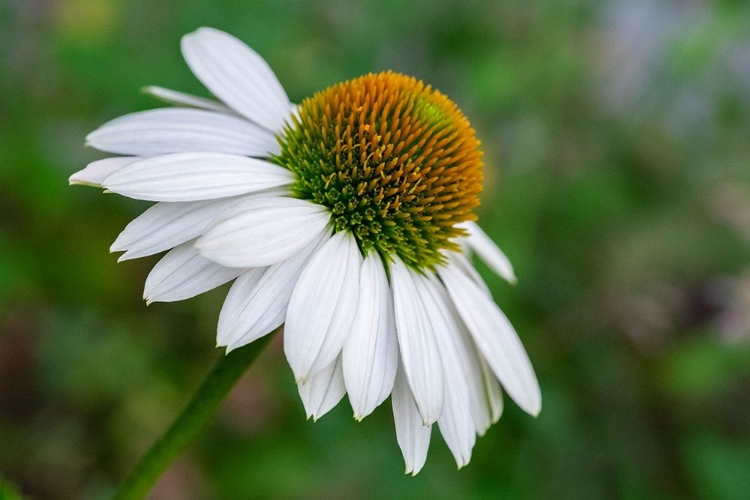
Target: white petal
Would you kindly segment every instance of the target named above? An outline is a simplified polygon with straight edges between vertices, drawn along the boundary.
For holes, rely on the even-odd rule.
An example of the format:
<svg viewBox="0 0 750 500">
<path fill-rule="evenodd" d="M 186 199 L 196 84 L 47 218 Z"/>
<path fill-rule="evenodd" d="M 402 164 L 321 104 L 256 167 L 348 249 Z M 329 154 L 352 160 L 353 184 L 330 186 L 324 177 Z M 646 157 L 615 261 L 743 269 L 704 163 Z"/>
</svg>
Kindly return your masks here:
<svg viewBox="0 0 750 500">
<path fill-rule="evenodd" d="M 291 257 L 309 245 L 325 231 L 331 215 L 326 208 L 303 200 L 281 197 L 260 197 L 236 204 L 219 216 L 216 220 L 196 244 L 203 256 L 228 267 L 258 267 L 272 265 Z"/>
<path fill-rule="evenodd" d="M 401 357 L 407 379 L 424 424 L 428 425 L 437 421 L 442 413 L 444 398 L 443 370 L 433 328 L 415 282 L 424 278 L 406 266 L 397 256 L 390 266 L 391 285 L 393 290 L 395 320 Z"/>
<path fill-rule="evenodd" d="M 434 275 L 415 281 L 420 296 L 427 312 L 427 316 L 432 325 L 440 354 L 443 369 L 445 390 L 443 411 L 437 424 L 460 469 L 468 464 L 471 458 L 472 449 L 476 441 L 475 426 L 472 414 L 469 388 L 464 361 L 459 352 L 459 328 L 451 313 L 442 290 L 442 285 Z"/>
<path fill-rule="evenodd" d="M 507 257 L 480 227 L 479 225 L 472 221 L 467 221 L 459 225 L 468 231 L 468 235 L 467 242 L 469 246 L 494 272 L 507 281 L 515 285 L 517 281 L 512 265 Z"/>
<path fill-rule="evenodd" d="M 383 263 L 379 255 L 372 251 L 363 261 L 360 273 L 360 292 L 356 317 L 349 336 L 343 348 L 343 368 L 347 391 L 354 413 L 354 418 L 360 420 L 369 414 L 388 397 L 393 387 L 398 361 L 398 343 L 396 335 L 391 292 Z"/>
<path fill-rule="evenodd" d="M 239 276 L 245 270 L 224 267 L 200 257 L 190 242 L 176 247 L 166 254 L 154 267 L 146 279 L 144 294 L 144 298 L 148 303 L 155 302 L 170 302 L 182 300 L 201 294 L 225 283 Z"/>
<path fill-rule="evenodd" d="M 280 130 L 289 114 L 290 104 L 287 96 L 275 75 L 268 65 L 259 55 L 238 39 L 226 33 L 210 28 L 202 28 L 182 38 L 182 54 L 194 74 L 212 93 L 237 112 L 272 131 Z"/>
<path fill-rule="evenodd" d="M 496 423 L 500 418 L 503 412 L 503 403 L 502 390 L 499 382 L 484 359 L 479 356 L 485 390 L 491 423 Z M 477 432 L 482 436 L 486 430 L 485 429 L 481 432 Z"/>
<path fill-rule="evenodd" d="M 227 342 L 222 339 L 222 321 L 226 322 L 227 318 L 221 318 L 226 315 L 225 311 L 228 303 L 235 302 L 241 299 L 241 294 L 252 290 L 261 280 L 269 268 L 267 267 L 257 267 L 244 270 L 234 282 L 227 297 L 224 302 L 220 315 L 218 328 L 217 341 L 217 346 L 228 346 Z M 255 340 L 274 330 L 279 324 L 269 330 L 258 336 Z M 249 344 L 252 340 L 249 340 L 242 345 Z M 232 307 L 237 304 L 233 304 L 229 306 Z M 228 349 L 227 352 L 231 351 L 233 349 Z"/>
<path fill-rule="evenodd" d="M 451 264 L 456 266 L 466 274 L 483 290 L 489 295 L 491 296 L 491 292 L 488 286 L 465 255 L 457 252 L 447 252 Z"/>
<path fill-rule="evenodd" d="M 86 185 L 96 187 L 100 187 L 106 177 L 125 166 L 143 159 L 140 157 L 127 156 L 125 157 L 115 157 L 107 158 L 90 163 L 83 169 L 73 174 L 69 178 L 69 184 L 74 185 Z"/>
<path fill-rule="evenodd" d="M 470 278 L 453 266 L 439 268 L 439 273 L 461 317 L 468 328 L 479 350 L 512 399 L 524 410 L 533 415 L 537 415 L 541 408 L 541 395 L 538 383 L 530 362 L 517 334 L 508 320 L 499 308 Z"/>
<path fill-rule="evenodd" d="M 459 363 L 463 370 L 468 388 L 471 412 L 477 434 L 483 435 L 490 426 L 499 419 L 502 409 L 502 396 L 499 383 L 484 361 L 453 303 L 444 287 L 435 285 L 443 301 L 443 306 L 451 318 L 457 329 L 454 339 L 456 352 L 460 359 Z"/>
<path fill-rule="evenodd" d="M 326 241 L 310 260 L 299 278 L 290 299 L 284 334 L 284 351 L 297 381 L 303 382 L 330 364 L 339 354 L 351 329 L 357 310 L 359 291 L 359 276 L 362 258 L 356 240 L 346 231 L 341 231 Z"/>
<path fill-rule="evenodd" d="M 260 275 L 242 275 L 235 281 L 226 298 L 219 317 L 217 341 L 218 345 L 226 345 L 229 351 L 247 344 L 269 333 L 284 322 L 291 294 L 298 279 L 310 257 L 328 235 L 324 232 L 319 238 L 290 258 L 267 268 L 254 268 L 264 270 Z"/>
<path fill-rule="evenodd" d="M 210 221 L 233 204 L 238 202 L 242 197 L 233 197 L 219 200 L 213 200 L 197 202 L 157 203 L 127 225 L 110 247 L 111 252 L 126 251 L 117 261 L 122 261 L 152 255 L 171 248 L 201 235 Z"/>
<path fill-rule="evenodd" d="M 298 383 L 298 389 L 306 411 L 307 417 L 316 420 L 323 416 L 334 407 L 342 398 L 345 393 L 345 388 L 342 370 L 342 363 L 340 355 L 328 366 L 313 376 L 304 384 Z"/>
<path fill-rule="evenodd" d="M 234 196 L 286 185 L 293 181 L 293 174 L 286 169 L 262 160 L 227 154 L 195 152 L 164 155 L 135 162 L 113 173 L 104 180 L 103 185 L 107 190 L 132 198 L 151 201 L 166 201 L 171 202 L 208 200 Z"/>
<path fill-rule="evenodd" d="M 219 113 L 235 115 L 235 113 L 228 107 L 220 102 L 202 97 L 192 95 L 158 86 L 148 86 L 143 88 L 143 92 L 164 102 L 170 104 L 219 112 Z"/>
<path fill-rule="evenodd" d="M 392 398 L 392 405 L 398 445 L 402 452 L 405 462 L 406 469 L 405 473 L 415 475 L 421 470 L 425 463 L 429 446 L 431 430 L 431 425 L 424 426 L 406 379 L 403 367 L 400 362 L 394 384 Z"/>
<path fill-rule="evenodd" d="M 178 108 L 160 108 L 125 115 L 106 123 L 87 136 L 87 143 L 98 150 L 121 154 L 148 156 L 184 152 L 212 152 L 248 156 L 265 157 L 279 152 L 278 142 L 272 133 L 257 125 L 238 117 L 207 110 Z"/>
</svg>

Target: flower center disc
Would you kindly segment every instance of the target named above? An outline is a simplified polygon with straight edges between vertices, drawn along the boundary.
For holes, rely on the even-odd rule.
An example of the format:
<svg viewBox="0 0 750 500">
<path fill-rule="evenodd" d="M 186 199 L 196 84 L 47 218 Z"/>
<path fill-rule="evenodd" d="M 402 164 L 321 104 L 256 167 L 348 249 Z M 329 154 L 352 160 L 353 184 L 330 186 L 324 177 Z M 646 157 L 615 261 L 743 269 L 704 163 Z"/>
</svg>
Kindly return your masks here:
<svg viewBox="0 0 750 500">
<path fill-rule="evenodd" d="M 444 95 L 414 78 L 391 72 L 367 75 L 332 86 L 304 100 L 280 136 L 281 152 L 274 160 L 296 174 L 297 179 L 292 188 L 294 195 L 328 207 L 332 211 L 335 231 L 350 230 L 364 254 L 375 249 L 385 257 L 394 254 L 415 269 L 432 268 L 444 260 L 440 249 L 460 250 L 454 239 L 465 234 L 455 223 L 475 219 L 472 211 L 479 203 L 478 195 L 482 188 L 482 154 L 473 129 L 456 105 Z"/>
</svg>

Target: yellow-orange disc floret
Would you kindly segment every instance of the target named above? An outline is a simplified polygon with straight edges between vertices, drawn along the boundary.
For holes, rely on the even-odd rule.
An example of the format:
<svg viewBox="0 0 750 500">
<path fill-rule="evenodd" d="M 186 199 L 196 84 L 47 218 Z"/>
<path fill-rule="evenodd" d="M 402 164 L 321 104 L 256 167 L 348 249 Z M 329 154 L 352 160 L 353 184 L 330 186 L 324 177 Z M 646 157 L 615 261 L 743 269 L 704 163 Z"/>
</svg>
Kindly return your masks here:
<svg viewBox="0 0 750 500">
<path fill-rule="evenodd" d="M 367 75 L 335 85 L 305 100 L 280 136 L 281 152 L 274 160 L 296 173 L 293 195 L 329 207 L 335 231 L 350 230 L 364 254 L 375 249 L 386 258 L 394 254 L 415 269 L 431 268 L 444 260 L 440 249 L 459 250 L 454 238 L 465 234 L 456 224 L 463 221 L 476 219 L 472 211 L 479 203 L 478 195 L 482 188 L 482 153 L 474 131 L 466 118 L 454 103 L 445 96 L 417 79 L 392 72 Z"/>
</svg>

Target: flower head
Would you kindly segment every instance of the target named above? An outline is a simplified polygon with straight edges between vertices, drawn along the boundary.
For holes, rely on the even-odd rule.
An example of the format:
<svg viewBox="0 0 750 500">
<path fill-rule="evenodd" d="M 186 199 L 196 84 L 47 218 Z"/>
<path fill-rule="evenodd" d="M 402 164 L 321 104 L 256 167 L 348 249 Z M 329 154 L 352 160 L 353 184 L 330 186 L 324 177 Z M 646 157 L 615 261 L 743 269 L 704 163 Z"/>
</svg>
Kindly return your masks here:
<svg viewBox="0 0 750 500">
<path fill-rule="evenodd" d="M 349 230 L 364 254 L 374 250 L 387 258 L 394 254 L 415 269 L 431 268 L 446 261 L 440 250 L 460 250 L 455 238 L 467 235 L 458 223 L 475 219 L 472 210 L 479 204 L 478 195 L 481 190 L 482 167 L 480 146 L 468 121 L 452 101 L 414 78 L 390 72 L 368 75 L 335 85 L 303 101 L 280 137 L 282 151 L 274 160 L 297 175 L 291 190 L 295 196 L 326 207 L 333 217 L 332 224 L 335 231 Z"/>
<path fill-rule="evenodd" d="M 450 99 L 416 79 L 390 72 L 362 76 L 327 88 L 294 107 L 264 60 L 232 35 L 204 27 L 182 39 L 183 54 L 192 71 L 221 102 L 150 86 L 146 92 L 178 106 L 130 114 L 105 124 L 88 136 L 88 144 L 100 150 L 121 155 L 97 161 L 70 177 L 71 183 L 99 186 L 131 198 L 158 202 L 129 224 L 112 245 L 112 251 L 124 251 L 120 260 L 142 257 L 169 250 L 147 277 L 144 296 L 148 302 L 183 300 L 234 280 L 219 317 L 217 343 L 231 350 L 250 343 L 284 324 L 284 349 L 309 417 L 319 418 L 348 394 L 356 420 L 364 418 L 391 395 L 398 442 L 405 457 L 407 472 L 416 474 L 425 462 L 432 424 L 437 424 L 460 468 L 469 462 L 475 439 L 502 415 L 501 385 L 521 408 L 535 416 L 541 408 L 540 391 L 531 365 L 515 331 L 467 258 L 473 251 L 504 279 L 515 281 L 509 261 L 474 221 L 482 179 L 482 152 L 468 120 Z"/>
</svg>

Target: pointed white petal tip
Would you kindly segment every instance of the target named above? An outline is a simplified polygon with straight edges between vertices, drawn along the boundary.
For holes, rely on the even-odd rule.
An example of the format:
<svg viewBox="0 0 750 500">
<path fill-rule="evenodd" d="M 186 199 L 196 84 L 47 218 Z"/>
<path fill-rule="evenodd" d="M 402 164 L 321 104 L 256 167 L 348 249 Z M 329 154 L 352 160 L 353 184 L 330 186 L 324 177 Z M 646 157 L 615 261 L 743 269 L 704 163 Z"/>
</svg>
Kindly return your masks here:
<svg viewBox="0 0 750 500">
<path fill-rule="evenodd" d="M 537 418 L 538 418 L 542 408 L 542 404 L 541 397 L 534 405 L 529 407 L 527 411 L 532 417 Z"/>
<path fill-rule="evenodd" d="M 209 110 L 210 111 L 215 111 L 226 114 L 235 114 L 226 106 L 217 101 L 203 97 L 187 94 L 177 91 L 158 86 L 146 86 L 141 88 L 141 92 L 163 102 L 177 106 Z"/>
<path fill-rule="evenodd" d="M 69 177 L 69 185 L 82 185 L 94 187 L 100 187 L 105 178 L 114 172 L 129 164 L 139 160 L 139 157 L 122 156 L 120 157 L 112 157 L 99 160 L 90 163 L 83 169 L 73 174 Z"/>
<path fill-rule="evenodd" d="M 425 302 L 420 296 L 420 290 L 425 284 L 426 278 L 407 267 L 400 259 L 396 258 L 390 266 L 396 330 L 405 377 L 411 390 L 419 415 L 419 421 L 426 427 L 438 421 L 443 411 L 444 399 L 444 375 L 433 324 L 429 317 Z"/>
<path fill-rule="evenodd" d="M 526 412 L 536 416 L 541 410 L 541 393 L 537 379 L 528 356 L 515 330 L 499 307 L 467 276 L 457 269 L 450 266 L 439 270 L 440 275 L 461 318 L 468 329 L 479 351 L 509 396 Z"/>
<path fill-rule="evenodd" d="M 296 378 L 313 378 L 339 355 L 348 337 L 356 315 L 360 285 L 359 274 L 362 258 L 355 240 L 347 231 L 342 231 L 329 238 L 308 262 L 295 287 L 290 298 L 284 335 L 284 351 Z"/>
<path fill-rule="evenodd" d="M 236 345 L 227 345 L 229 346 L 224 346 L 222 347 L 226 347 L 226 354 L 228 354 L 232 352 L 242 346 Z"/>
<path fill-rule="evenodd" d="M 506 281 L 510 284 L 510 285 L 515 286 L 518 284 L 518 280 L 516 276 L 512 270 L 510 273 L 505 276 Z"/>
<path fill-rule="evenodd" d="M 97 184 L 92 183 L 78 177 L 77 174 L 73 174 L 68 178 L 69 185 L 81 185 L 93 187 L 99 187 L 99 185 Z"/>
<path fill-rule="evenodd" d="M 405 475 L 409 475 L 413 477 L 415 477 L 422 469 L 422 467 L 416 468 L 411 468 L 407 466 L 405 470 Z"/>
<path fill-rule="evenodd" d="M 125 261 L 137 259 L 141 256 L 138 255 L 134 255 L 132 252 L 128 251 L 124 251 L 124 253 L 118 257 L 117 262 L 118 263 L 127 262 Z M 123 251 L 125 249 L 121 250 L 110 251 L 110 253 L 115 253 Z"/>
<path fill-rule="evenodd" d="M 476 222 L 471 221 L 467 221 L 460 224 L 460 226 L 467 231 L 468 235 L 466 242 L 469 248 L 477 254 L 493 272 L 511 284 L 516 284 L 517 282 L 513 267 L 509 259 L 487 234 L 486 234 Z"/>
<path fill-rule="evenodd" d="M 262 57 L 237 38 L 222 31 L 207 27 L 203 27 L 184 36 L 181 41 L 182 55 L 196 77 L 218 98 L 235 111 L 252 121 L 272 131 L 280 130 L 289 114 L 290 102 L 283 88 L 271 69 Z"/>
<path fill-rule="evenodd" d="M 537 418 L 541 411 L 542 407 L 542 402 L 540 389 L 538 383 L 535 378 L 535 387 L 531 387 L 527 388 L 527 392 L 516 396 L 515 399 L 511 396 L 519 407 L 526 413 L 532 417 Z"/>
<path fill-rule="evenodd" d="M 345 394 L 345 390 L 341 365 L 340 356 L 339 358 L 310 379 L 308 383 L 298 386 L 299 393 L 308 418 L 312 417 L 315 422 L 335 407 Z"/>
<path fill-rule="evenodd" d="M 388 397 L 392 391 L 398 362 L 398 345 L 393 314 L 392 296 L 384 266 L 380 257 L 376 254 L 367 256 L 363 261 L 360 270 L 360 292 L 355 319 L 343 350 L 343 365 L 345 381 L 350 403 L 356 419 L 360 420 L 368 415 Z"/>
</svg>

